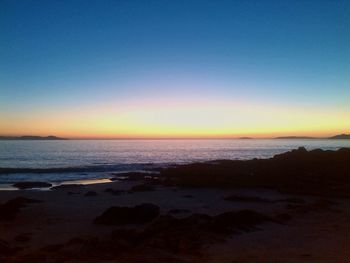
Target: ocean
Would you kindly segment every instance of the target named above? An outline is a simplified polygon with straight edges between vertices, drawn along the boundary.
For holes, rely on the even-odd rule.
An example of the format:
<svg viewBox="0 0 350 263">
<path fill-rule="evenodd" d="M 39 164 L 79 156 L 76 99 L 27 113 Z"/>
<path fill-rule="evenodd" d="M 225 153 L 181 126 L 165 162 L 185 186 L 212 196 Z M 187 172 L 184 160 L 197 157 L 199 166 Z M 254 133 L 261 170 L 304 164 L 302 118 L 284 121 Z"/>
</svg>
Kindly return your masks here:
<svg viewBox="0 0 350 263">
<path fill-rule="evenodd" d="M 111 173 L 117 173 L 131 171 L 143 171 L 175 164 L 206 161 L 221 159 L 236 159 L 269 158 L 276 154 L 288 151 L 302 146 L 309 150 L 317 148 L 335 150 L 344 147 L 350 147 L 350 140 L 305 139 L 211 139 L 209 140 L 82 140 L 30 141 L 17 140 L 9 141 L 0 141 L 0 168 L 25 168 L 21 170 L 15 169 L 5 172 L 0 170 L 0 184 L 9 184 L 21 181 L 36 181 L 59 182 L 80 180 L 103 179 L 111 177 Z M 36 169 L 46 169 L 41 171 Z"/>
</svg>

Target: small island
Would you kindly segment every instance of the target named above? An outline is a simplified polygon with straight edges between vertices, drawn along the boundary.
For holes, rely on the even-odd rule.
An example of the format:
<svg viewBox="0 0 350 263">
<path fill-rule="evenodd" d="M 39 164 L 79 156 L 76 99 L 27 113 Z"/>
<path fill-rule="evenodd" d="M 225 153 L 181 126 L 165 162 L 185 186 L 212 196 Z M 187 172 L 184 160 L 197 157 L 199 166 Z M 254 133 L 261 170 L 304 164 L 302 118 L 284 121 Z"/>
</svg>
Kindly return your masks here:
<svg viewBox="0 0 350 263">
<path fill-rule="evenodd" d="M 41 136 L 32 136 L 27 135 L 23 136 L 0 136 L 0 140 L 68 140 L 68 139 L 55 136 L 45 136 L 47 137 Z"/>
</svg>

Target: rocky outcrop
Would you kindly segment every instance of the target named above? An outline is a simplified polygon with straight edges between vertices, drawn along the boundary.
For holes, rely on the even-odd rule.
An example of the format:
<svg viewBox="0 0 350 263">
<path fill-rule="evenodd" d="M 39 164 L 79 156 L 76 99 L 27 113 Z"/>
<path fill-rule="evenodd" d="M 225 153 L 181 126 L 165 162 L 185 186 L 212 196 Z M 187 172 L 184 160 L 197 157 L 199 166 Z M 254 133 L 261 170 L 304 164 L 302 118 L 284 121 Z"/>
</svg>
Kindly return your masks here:
<svg viewBox="0 0 350 263">
<path fill-rule="evenodd" d="M 43 201 L 21 197 L 17 197 L 19 198 L 12 199 L 6 202 L 7 203 L 0 204 L 0 221 L 11 220 L 15 218 L 15 217 L 22 207 L 24 207 L 28 204 L 35 203 L 39 203 Z"/>
<path fill-rule="evenodd" d="M 15 187 L 19 189 L 24 189 L 41 188 L 48 188 L 52 186 L 52 184 L 51 183 L 43 182 L 18 182 L 13 184 L 13 187 Z"/>
<path fill-rule="evenodd" d="M 111 188 L 106 188 L 104 192 L 109 193 L 113 195 L 117 195 L 115 196 L 123 194 L 126 192 L 124 190 L 120 190 Z"/>
<path fill-rule="evenodd" d="M 149 222 L 156 218 L 159 214 L 159 210 L 160 210 L 158 206 L 150 203 L 144 203 L 144 204 L 133 206 L 135 207 L 117 207 L 117 206 L 109 208 L 98 217 L 94 221 L 95 224 L 112 225 L 138 224 L 141 224 Z"/>
<path fill-rule="evenodd" d="M 80 190 L 84 188 L 84 185 L 80 184 L 64 184 L 56 186 L 55 186 L 50 189 L 54 190 Z"/>
<path fill-rule="evenodd" d="M 168 215 L 157 216 L 151 223 L 140 226 L 114 229 L 110 235 L 94 237 L 84 235 L 84 236 L 71 239 L 65 243 L 57 244 L 53 244 L 42 248 L 29 255 L 25 255 L 16 262 L 51 262 L 51 259 L 56 259 L 60 262 L 148 262 L 156 263 L 169 262 L 179 263 L 204 262 L 205 258 L 201 259 L 202 248 L 214 242 L 224 241 L 227 236 L 237 233 L 252 231 L 256 230 L 258 225 L 267 222 L 276 222 L 274 219 L 254 211 L 250 210 L 243 210 L 239 211 L 232 211 L 212 216 L 204 214 L 193 214 L 183 218 L 178 218 Z M 145 204 L 128 209 L 134 209 L 142 206 L 149 211 L 158 209 L 152 204 Z M 191 255 L 196 255 L 196 261 L 190 260 Z"/>
<path fill-rule="evenodd" d="M 0 239 L 0 260 L 1 262 L 5 262 L 6 261 L 1 261 L 1 258 L 4 256 L 9 256 L 13 254 L 14 254 L 15 250 L 9 246 L 9 244 L 5 241 Z"/>
<path fill-rule="evenodd" d="M 224 200 L 228 201 L 237 202 L 260 203 L 271 203 L 274 202 L 268 199 L 263 198 L 254 196 L 243 196 L 235 195 L 231 195 L 224 198 Z"/>
<path fill-rule="evenodd" d="M 112 175 L 116 176 L 110 179 L 112 181 L 118 180 L 137 181 L 148 179 L 158 176 L 158 174 L 157 173 L 141 172 L 127 172 L 123 173 L 117 173 Z"/>
<path fill-rule="evenodd" d="M 145 192 L 154 191 L 155 189 L 154 185 L 153 185 L 149 183 L 145 183 L 137 185 L 136 185 L 132 187 L 128 190 L 129 193 L 140 192 Z"/>
<path fill-rule="evenodd" d="M 276 155 L 272 158 L 268 159 L 238 160 L 224 160 L 213 162 L 187 164 L 169 168 L 163 169 L 160 177 L 165 185 L 175 186 L 206 187 L 239 187 L 268 188 L 280 191 L 296 194 L 304 194 L 334 196 L 343 197 L 350 197 L 350 164 L 350 148 L 342 148 L 336 151 L 324 150 L 319 149 L 308 151 L 301 146 L 300 148 L 284 153 Z"/>
<path fill-rule="evenodd" d="M 88 197 L 97 196 L 98 195 L 97 192 L 93 191 L 89 191 L 85 193 L 84 196 Z"/>
</svg>

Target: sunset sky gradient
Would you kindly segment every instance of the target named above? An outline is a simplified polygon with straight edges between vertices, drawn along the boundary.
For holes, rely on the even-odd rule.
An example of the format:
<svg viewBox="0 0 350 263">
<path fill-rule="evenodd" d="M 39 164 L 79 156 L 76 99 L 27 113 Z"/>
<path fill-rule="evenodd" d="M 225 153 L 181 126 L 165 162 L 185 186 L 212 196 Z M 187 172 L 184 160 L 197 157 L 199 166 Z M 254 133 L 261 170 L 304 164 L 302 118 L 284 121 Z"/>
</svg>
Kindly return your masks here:
<svg viewBox="0 0 350 263">
<path fill-rule="evenodd" d="M 246 136 L 263 137 L 289 135 L 327 136 L 350 131 L 350 1 L 77 1 L 21 1 L 5 0 L 0 2 L 0 135 L 52 135 L 76 138 L 223 138 Z"/>
</svg>

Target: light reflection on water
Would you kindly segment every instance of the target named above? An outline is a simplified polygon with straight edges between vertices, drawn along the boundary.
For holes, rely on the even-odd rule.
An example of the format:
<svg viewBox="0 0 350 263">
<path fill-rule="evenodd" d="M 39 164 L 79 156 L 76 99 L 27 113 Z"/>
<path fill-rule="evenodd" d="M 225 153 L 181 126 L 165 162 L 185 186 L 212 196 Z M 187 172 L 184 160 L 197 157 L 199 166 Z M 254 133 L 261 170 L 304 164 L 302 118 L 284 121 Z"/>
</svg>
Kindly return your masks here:
<svg viewBox="0 0 350 263">
<path fill-rule="evenodd" d="M 33 191 L 31 190 L 38 191 L 47 191 L 51 190 L 51 187 L 62 185 L 76 184 L 83 185 L 97 184 L 110 183 L 111 181 L 112 180 L 105 178 L 101 178 L 103 179 L 96 179 L 76 180 L 59 182 L 52 182 L 52 186 L 50 187 L 34 188 L 26 189 L 26 191 Z M 17 188 L 12 186 L 12 183 L 7 183 L 1 184 L 0 182 L 0 191 L 11 191 L 20 190 Z"/>
</svg>

